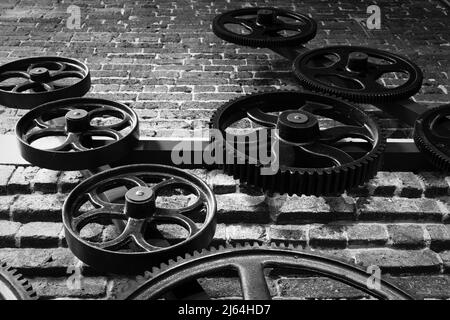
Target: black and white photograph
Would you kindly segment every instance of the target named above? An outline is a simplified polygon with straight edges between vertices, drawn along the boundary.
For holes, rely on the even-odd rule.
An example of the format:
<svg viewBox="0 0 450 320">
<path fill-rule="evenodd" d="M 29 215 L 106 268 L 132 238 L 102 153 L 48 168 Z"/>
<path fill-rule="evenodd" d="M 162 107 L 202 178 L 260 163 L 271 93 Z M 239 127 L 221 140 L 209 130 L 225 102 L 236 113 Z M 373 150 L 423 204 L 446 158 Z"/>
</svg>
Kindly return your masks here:
<svg viewBox="0 0 450 320">
<path fill-rule="evenodd" d="M 174 319 L 278 319 L 287 312 L 298 312 L 301 304 L 349 300 L 450 300 L 450 2 L 446 0 L 300 0 L 250 1 L 226 0 L 0 0 L 0 300 L 71 301 L 103 301 L 142 300 L 155 311 Z"/>
</svg>

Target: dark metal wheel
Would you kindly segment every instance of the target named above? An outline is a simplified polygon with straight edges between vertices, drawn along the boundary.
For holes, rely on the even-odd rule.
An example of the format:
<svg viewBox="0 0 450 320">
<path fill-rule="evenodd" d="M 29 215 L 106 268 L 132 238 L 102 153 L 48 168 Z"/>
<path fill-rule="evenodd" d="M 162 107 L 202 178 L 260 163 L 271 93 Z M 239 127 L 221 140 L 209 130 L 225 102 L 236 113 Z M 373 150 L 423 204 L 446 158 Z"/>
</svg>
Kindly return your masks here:
<svg viewBox="0 0 450 320">
<path fill-rule="evenodd" d="M 123 104 L 101 99 L 81 98 L 72 98 L 48 103 L 40 106 L 30 111 L 19 120 L 16 126 L 16 133 L 22 157 L 34 165 L 55 170 L 77 170 L 94 168 L 111 163 L 125 156 L 134 147 L 139 135 L 138 117 L 132 109 Z"/>
<path fill-rule="evenodd" d="M 317 25 L 314 20 L 305 15 L 281 9 L 269 7 L 254 7 L 235 10 L 226 12 L 216 17 L 213 21 L 213 32 L 221 39 L 237 44 L 254 47 L 288 47 L 301 45 L 314 38 L 317 30 Z"/>
<path fill-rule="evenodd" d="M 381 278 L 379 287 L 368 287 L 367 282 L 369 276 L 365 270 L 345 262 L 322 256 L 312 252 L 302 251 L 291 248 L 273 246 L 245 245 L 246 246 L 213 248 L 189 255 L 182 259 L 180 258 L 147 274 L 134 285 L 127 284 L 122 298 L 130 300 L 150 300 L 170 297 L 170 293 L 175 291 L 180 292 L 178 288 L 206 276 L 211 277 L 232 270 L 237 271 L 239 276 L 244 300 L 267 300 L 272 299 L 264 271 L 268 269 L 278 270 L 285 268 L 292 275 L 306 271 L 333 279 L 362 291 L 377 299 L 388 300 L 405 300 L 412 299 L 409 295 Z M 189 296 L 180 298 L 191 298 Z"/>
<path fill-rule="evenodd" d="M 375 175 L 381 164 L 381 158 L 386 144 L 386 140 L 377 122 L 360 109 L 344 101 L 318 94 L 290 91 L 273 91 L 275 92 L 253 94 L 230 101 L 216 111 L 211 119 L 210 128 L 219 130 L 222 137 L 226 138 L 224 145 L 216 143 L 216 149 L 225 149 L 222 167 L 224 171 L 245 183 L 261 188 L 265 191 L 294 194 L 318 195 L 340 194 L 367 181 Z M 271 160 L 278 161 L 278 171 L 262 175 L 261 168 L 273 168 L 273 161 L 266 163 L 261 161 L 261 154 L 271 154 Z M 244 119 L 253 124 L 249 132 L 235 132 L 228 130 Z M 278 152 L 274 147 L 278 142 Z M 273 128 L 277 133 L 273 136 Z M 361 143 L 355 144 L 355 140 Z"/>
<path fill-rule="evenodd" d="M 420 68 L 404 57 L 385 51 L 365 47 L 347 46 L 333 46 L 311 50 L 300 55 L 294 60 L 293 70 L 303 86 L 309 89 L 327 93 L 351 100 L 355 102 L 368 103 L 382 103 L 411 97 L 420 90 L 423 78 Z M 393 83 L 399 83 L 395 86 L 386 85 L 381 80 L 385 77 L 390 78 Z"/>
<path fill-rule="evenodd" d="M 85 180 L 72 191 L 66 200 L 63 209 L 63 220 L 67 242 L 71 250 L 80 260 L 97 269 L 109 272 L 124 274 L 137 274 L 165 260 L 187 252 L 208 246 L 214 235 L 216 224 L 216 201 L 214 195 L 206 183 L 197 177 L 172 167 L 157 165 L 129 165 L 102 172 Z M 99 224 L 109 230 L 109 234 L 101 236 L 95 240 L 83 238 L 84 229 L 97 228 Z M 104 192 L 115 192 L 117 196 L 105 198 Z M 171 200 L 175 202 L 172 206 L 166 206 Z M 191 199 L 188 203 L 185 196 Z"/>
<path fill-rule="evenodd" d="M 17 108 L 26 109 L 30 109 L 42 104 L 53 101 L 63 99 L 82 96 L 89 91 L 91 83 L 89 68 L 83 63 L 74 59 L 59 57 L 33 57 L 14 61 L 0 66 L 0 105 Z"/>
<path fill-rule="evenodd" d="M 450 103 L 427 111 L 416 120 L 414 132 L 414 139 L 419 150 L 427 156 L 433 165 L 445 172 L 450 172 Z"/>
<path fill-rule="evenodd" d="M 31 286 L 25 278 L 15 270 L 11 268 L 5 263 L 0 262 L 0 300 L 34 300 L 38 299 L 37 295 L 34 291 Z"/>
</svg>

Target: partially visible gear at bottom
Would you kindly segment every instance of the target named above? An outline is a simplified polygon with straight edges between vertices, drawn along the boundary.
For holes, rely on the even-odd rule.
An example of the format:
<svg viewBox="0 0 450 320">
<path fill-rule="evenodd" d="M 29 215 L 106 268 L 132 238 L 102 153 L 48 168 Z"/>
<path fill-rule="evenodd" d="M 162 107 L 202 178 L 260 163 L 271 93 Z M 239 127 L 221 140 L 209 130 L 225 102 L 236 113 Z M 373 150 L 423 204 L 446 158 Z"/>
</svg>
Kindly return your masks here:
<svg viewBox="0 0 450 320">
<path fill-rule="evenodd" d="M 445 172 L 450 172 L 450 103 L 442 106 L 428 110 L 424 113 L 416 120 L 414 132 L 414 140 L 419 150 L 427 156 L 431 163 L 439 169 Z"/>
<path fill-rule="evenodd" d="M 179 299 L 207 299 L 208 297 L 196 281 L 199 278 L 233 270 L 238 272 L 244 299 L 249 300 L 268 300 L 272 298 L 264 271 L 268 269 L 288 269 L 291 275 L 307 272 L 311 272 L 344 283 L 378 299 L 397 299 L 402 300 L 413 299 L 410 295 L 381 278 L 378 286 L 367 286 L 369 275 L 365 270 L 350 263 L 320 255 L 311 251 L 302 250 L 294 246 L 274 245 L 247 244 L 243 245 L 214 247 L 190 254 L 168 262 L 127 284 L 120 290 L 121 294 L 118 298 L 128 300 Z M 201 289 L 196 292 L 195 298 L 192 294 L 194 286 Z"/>
<path fill-rule="evenodd" d="M 5 263 L 0 262 L 0 300 L 37 300 L 38 296 L 29 283 L 25 278 L 14 269 L 10 267 Z"/>
</svg>

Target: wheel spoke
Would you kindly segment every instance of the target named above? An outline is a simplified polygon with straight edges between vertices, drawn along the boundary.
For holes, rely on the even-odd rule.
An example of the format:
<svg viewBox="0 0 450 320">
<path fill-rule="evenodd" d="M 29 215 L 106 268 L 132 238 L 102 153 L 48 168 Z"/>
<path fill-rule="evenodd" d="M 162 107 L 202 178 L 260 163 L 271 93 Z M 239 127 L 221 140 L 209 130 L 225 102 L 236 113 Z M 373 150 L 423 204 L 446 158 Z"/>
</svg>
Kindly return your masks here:
<svg viewBox="0 0 450 320">
<path fill-rule="evenodd" d="M 320 115 L 320 111 L 328 110 L 332 110 L 333 108 L 334 107 L 330 105 L 326 105 L 309 101 L 306 101 L 304 105 L 301 108 L 300 106 L 300 110 L 308 112 L 313 114 Z"/>
<path fill-rule="evenodd" d="M 67 78 L 76 78 L 83 79 L 85 75 L 82 72 L 78 71 L 60 71 L 58 72 L 57 72 L 52 75 L 50 80 L 51 82 Z"/>
<path fill-rule="evenodd" d="M 238 268 L 243 294 L 245 300 L 271 300 L 271 296 L 264 273 L 264 268 L 261 262 L 254 261 L 243 257 L 243 262 L 238 264 Z"/>
<path fill-rule="evenodd" d="M 157 213 L 154 217 L 154 219 L 162 221 L 173 222 L 171 223 L 175 222 L 180 225 L 186 228 L 189 232 L 189 236 L 191 237 L 196 234 L 200 230 L 192 219 L 183 214 L 179 213 L 179 210 L 166 210 L 158 208 Z"/>
<path fill-rule="evenodd" d="M 337 165 L 342 165 L 353 162 L 354 160 L 349 154 L 337 148 L 324 144 L 315 143 L 311 145 L 302 146 L 298 146 L 305 151 L 316 156 L 321 157 L 327 158 L 333 161 Z"/>
<path fill-rule="evenodd" d="M 347 125 L 342 126 L 338 126 L 326 129 L 320 131 L 320 141 L 326 143 L 335 142 L 345 138 L 361 138 L 366 140 L 373 141 L 370 133 L 366 127 L 355 126 Z"/>
<path fill-rule="evenodd" d="M 116 219 L 125 220 L 126 216 L 122 213 L 118 211 L 108 211 L 115 208 L 101 208 L 97 209 L 91 210 L 80 215 L 72 219 L 72 223 L 73 229 L 79 231 L 85 226 L 90 223 L 99 219 Z"/>
<path fill-rule="evenodd" d="M 25 135 L 23 139 L 29 144 L 30 144 L 38 139 L 46 137 L 55 136 L 65 136 L 65 132 L 63 128 L 47 128 L 49 127 L 31 132 Z"/>
<path fill-rule="evenodd" d="M 248 111 L 247 112 L 247 117 L 252 121 L 260 125 L 266 126 L 267 127 L 271 127 L 276 126 L 278 118 L 277 116 L 273 115 L 271 115 L 262 111 L 262 110 L 258 108 L 254 108 Z"/>
</svg>

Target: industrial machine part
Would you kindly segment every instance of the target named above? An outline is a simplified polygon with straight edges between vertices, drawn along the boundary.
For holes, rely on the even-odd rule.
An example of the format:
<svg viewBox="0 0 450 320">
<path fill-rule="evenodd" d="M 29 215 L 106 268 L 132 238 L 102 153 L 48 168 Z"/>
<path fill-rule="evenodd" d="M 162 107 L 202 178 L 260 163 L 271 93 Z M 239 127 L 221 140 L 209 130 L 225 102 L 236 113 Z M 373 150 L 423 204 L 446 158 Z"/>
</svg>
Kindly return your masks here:
<svg viewBox="0 0 450 320">
<path fill-rule="evenodd" d="M 70 193 L 63 206 L 63 218 L 66 240 L 71 251 L 82 261 L 99 270 L 123 274 L 133 274 L 142 272 L 152 266 L 190 251 L 207 247 L 212 239 L 216 229 L 216 201 L 213 193 L 206 183 L 197 177 L 182 170 L 167 166 L 145 164 L 124 166 L 101 172 L 85 180 Z M 83 238 L 84 229 L 95 228 L 100 224 L 110 231 L 95 240 Z M 171 206 L 166 202 L 174 201 L 172 197 L 178 198 Z M 114 189 L 119 191 L 113 197 Z"/>
<path fill-rule="evenodd" d="M 0 300 L 35 300 L 39 298 L 36 293 L 32 288 L 28 281 L 20 274 L 14 269 L 10 267 L 5 263 L 0 262 Z"/>
<path fill-rule="evenodd" d="M 317 25 L 314 20 L 305 15 L 286 10 L 269 7 L 256 7 L 233 10 L 217 16 L 213 22 L 213 32 L 222 39 L 234 43 L 254 47 L 296 46 L 304 43 L 314 38 L 317 30 Z"/>
<path fill-rule="evenodd" d="M 300 55 L 293 62 L 293 69 L 300 82 L 304 87 L 315 91 L 319 91 L 345 98 L 355 102 L 366 103 L 379 103 L 411 97 L 420 90 L 423 78 L 422 72 L 414 63 L 403 57 L 389 52 L 365 47 L 347 46 L 333 46 L 311 50 Z M 403 83 L 397 86 L 389 86 L 381 81 L 382 77 L 387 75 L 394 77 L 405 76 Z M 393 81 L 401 81 L 395 77 Z"/>
<path fill-rule="evenodd" d="M 72 98 L 44 104 L 28 112 L 17 122 L 16 133 L 22 157 L 34 165 L 55 170 L 78 170 L 98 167 L 115 161 L 125 156 L 134 147 L 139 137 L 138 117 L 132 109 L 123 104 L 106 100 L 86 98 Z"/>
<path fill-rule="evenodd" d="M 438 168 L 445 172 L 450 172 L 450 103 L 427 111 L 418 118 L 415 124 L 414 139 L 418 147 L 423 153 L 427 155 L 431 162 Z"/>
<path fill-rule="evenodd" d="M 223 166 L 224 171 L 245 183 L 273 192 L 293 194 L 320 195 L 340 194 L 367 181 L 374 176 L 380 167 L 382 155 L 386 145 L 386 140 L 377 122 L 360 109 L 344 101 L 318 94 L 292 91 L 275 91 L 266 93 L 257 93 L 232 100 L 221 107 L 213 114 L 210 125 L 212 129 L 219 129 L 226 141 L 221 145 L 225 148 Z M 226 131 L 235 123 L 246 118 L 257 125 L 257 129 L 241 135 Z M 276 160 L 278 170 L 270 174 L 262 174 L 262 167 L 272 167 Z M 272 154 L 270 163 L 261 163 L 261 152 Z M 218 143 L 216 149 L 223 147 Z M 351 156 L 346 150 L 353 151 Z M 276 130 L 273 136 L 271 128 Z M 355 144 L 355 138 L 361 144 Z M 230 162 L 229 155 L 233 156 Z"/>
<path fill-rule="evenodd" d="M 82 96 L 89 91 L 91 83 L 89 69 L 85 64 L 77 60 L 63 57 L 35 57 L 17 60 L 0 66 L 0 104 L 9 107 L 24 109 L 31 109 L 39 105 L 52 101 L 73 97 L 78 97 Z"/>
<path fill-rule="evenodd" d="M 192 292 L 187 284 L 191 283 L 202 277 L 211 277 L 229 271 L 237 271 L 240 281 L 243 298 L 247 300 L 268 300 L 272 298 L 265 273 L 269 269 L 276 271 L 288 269 L 290 275 L 301 274 L 307 272 L 330 278 L 355 288 L 377 299 L 405 300 L 412 299 L 410 295 L 381 278 L 378 286 L 367 286 L 369 274 L 363 269 L 349 263 L 331 258 L 309 251 L 302 251 L 292 247 L 279 246 L 251 245 L 247 244 L 243 246 L 239 245 L 235 247 L 231 246 L 206 249 L 169 262 L 137 279 L 136 283 L 126 284 L 122 291 L 125 293 L 118 298 L 130 300 L 175 299 L 194 299 Z M 177 296 L 173 297 L 173 292 L 177 292 Z M 183 297 L 182 287 L 186 293 Z"/>
</svg>

